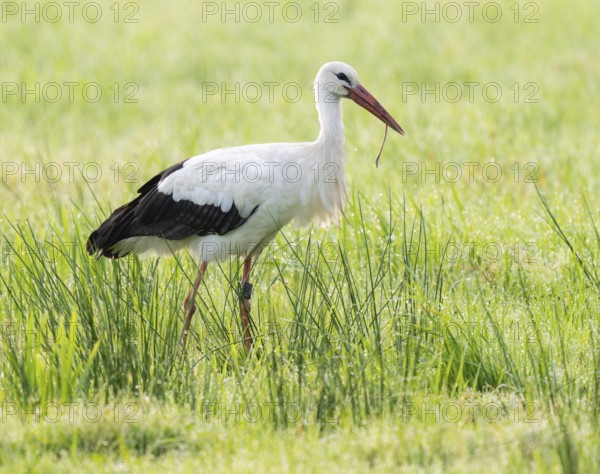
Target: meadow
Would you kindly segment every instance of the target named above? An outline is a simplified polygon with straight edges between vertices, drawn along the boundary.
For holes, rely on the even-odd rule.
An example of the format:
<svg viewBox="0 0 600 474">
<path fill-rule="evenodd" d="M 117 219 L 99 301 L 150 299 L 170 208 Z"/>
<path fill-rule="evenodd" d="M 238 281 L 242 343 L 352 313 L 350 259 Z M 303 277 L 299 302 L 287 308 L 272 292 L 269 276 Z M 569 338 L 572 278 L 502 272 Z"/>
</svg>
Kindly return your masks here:
<svg viewBox="0 0 600 474">
<path fill-rule="evenodd" d="M 600 169 L 598 165 L 600 116 L 599 4 L 592 2 L 397 2 L 349 0 L 330 2 L 150 2 L 1 3 L 0 213 L 0 472 L 368 472 L 597 472 L 600 468 Z M 286 227 L 255 265 L 252 317 L 257 351 L 248 358 L 242 345 L 238 303 L 240 270 L 236 261 L 208 267 L 184 358 L 178 356 L 177 345 L 183 317 L 182 303 L 199 264 L 185 252 L 162 258 L 91 259 L 84 250 L 88 233 L 159 171 L 183 159 L 215 148 L 253 143 L 315 140 L 319 130 L 310 86 L 320 65 L 333 59 L 354 65 L 363 83 L 407 131 L 404 138 L 390 132 L 378 168 L 374 165 L 384 125 L 350 102 L 344 103 L 347 156 L 348 205 L 341 224 L 322 228 Z"/>
</svg>

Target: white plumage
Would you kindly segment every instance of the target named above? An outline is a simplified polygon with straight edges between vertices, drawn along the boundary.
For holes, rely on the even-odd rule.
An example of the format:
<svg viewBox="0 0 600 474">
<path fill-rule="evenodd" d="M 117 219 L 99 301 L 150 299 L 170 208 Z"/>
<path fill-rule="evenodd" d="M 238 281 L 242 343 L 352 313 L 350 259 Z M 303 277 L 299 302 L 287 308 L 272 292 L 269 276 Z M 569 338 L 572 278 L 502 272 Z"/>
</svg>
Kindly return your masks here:
<svg viewBox="0 0 600 474">
<path fill-rule="evenodd" d="M 315 99 L 321 127 L 317 141 L 304 143 L 275 143 L 218 149 L 189 159 L 164 171 L 140 188 L 140 196 L 116 210 L 90 237 L 87 248 L 92 255 L 119 258 L 131 252 L 168 254 L 187 246 L 202 262 L 196 282 L 186 301 L 186 321 L 180 344 L 183 349 L 188 326 L 195 309 L 193 302 L 196 291 L 208 262 L 237 256 L 245 258 L 243 283 L 247 284 L 251 258 L 257 255 L 273 238 L 281 228 L 294 219 L 298 225 L 339 219 L 345 203 L 344 161 L 345 155 L 341 99 L 347 97 L 359 104 L 400 134 L 402 128 L 360 83 L 356 71 L 348 65 L 340 62 L 330 62 L 321 67 L 315 81 Z M 246 347 L 251 348 L 249 333 L 249 293 L 241 305 Z"/>
</svg>

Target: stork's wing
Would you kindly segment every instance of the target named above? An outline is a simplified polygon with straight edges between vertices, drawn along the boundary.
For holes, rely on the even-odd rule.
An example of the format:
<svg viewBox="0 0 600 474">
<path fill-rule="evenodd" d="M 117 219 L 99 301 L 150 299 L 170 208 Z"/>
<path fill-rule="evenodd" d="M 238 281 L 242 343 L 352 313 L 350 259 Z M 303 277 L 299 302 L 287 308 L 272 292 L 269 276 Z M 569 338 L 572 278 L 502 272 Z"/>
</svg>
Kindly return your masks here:
<svg viewBox="0 0 600 474">
<path fill-rule="evenodd" d="M 180 240 L 194 235 L 201 236 L 212 234 L 224 235 L 245 223 L 257 209 L 259 204 L 258 193 L 251 194 L 235 191 L 236 180 L 226 180 L 227 162 L 215 162 L 205 159 L 209 154 L 195 157 L 172 166 L 155 176 L 138 190 L 140 194 L 136 199 L 116 209 L 108 219 L 90 235 L 86 247 L 89 254 L 117 258 L 127 255 L 113 248 L 122 240 L 133 237 L 154 236 L 170 240 Z M 236 206 L 241 203 L 241 212 Z M 228 161 L 233 166 L 235 162 Z"/>
</svg>

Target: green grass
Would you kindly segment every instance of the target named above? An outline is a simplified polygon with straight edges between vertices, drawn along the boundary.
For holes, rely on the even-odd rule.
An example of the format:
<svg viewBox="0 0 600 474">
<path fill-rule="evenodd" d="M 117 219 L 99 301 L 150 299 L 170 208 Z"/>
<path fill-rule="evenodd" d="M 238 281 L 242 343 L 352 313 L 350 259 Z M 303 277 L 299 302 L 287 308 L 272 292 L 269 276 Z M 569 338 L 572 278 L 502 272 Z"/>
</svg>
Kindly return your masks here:
<svg viewBox="0 0 600 474">
<path fill-rule="evenodd" d="M 75 96 L 74 102 L 2 96 L 0 137 L 1 263 L 0 272 L 0 470 L 10 472 L 96 471 L 101 472 L 289 471 L 492 472 L 594 472 L 600 468 L 600 277 L 599 152 L 600 63 L 597 50 L 599 8 L 591 2 L 574 5 L 555 0 L 539 4 L 538 23 L 514 22 L 512 2 L 501 2 L 504 16 L 496 23 L 484 22 L 478 9 L 472 22 L 426 21 L 415 15 L 402 22 L 402 3 L 341 1 L 333 23 L 316 22 L 307 3 L 297 24 L 280 17 L 255 23 L 202 19 L 202 4 L 182 1 L 168 7 L 155 1 L 139 4 L 138 24 L 115 23 L 107 3 L 99 23 L 27 21 L 7 17 L 0 40 L 3 90 L 10 84 L 98 82 L 104 94 L 96 104 Z M 355 66 L 363 82 L 407 131 L 405 138 L 390 134 L 378 168 L 374 164 L 383 127 L 351 103 L 344 103 L 349 201 L 342 224 L 325 229 L 286 228 L 253 268 L 252 316 L 257 353 L 248 358 L 242 347 L 238 303 L 240 269 L 234 261 L 208 267 L 184 360 L 176 357 L 184 300 L 198 265 L 187 253 L 160 259 L 90 260 L 83 246 L 94 227 L 158 171 L 179 160 L 218 147 L 238 144 L 315 139 L 318 124 L 309 86 L 320 64 L 337 58 Z M 205 83 L 270 82 L 301 84 L 302 98 L 286 102 L 277 87 L 272 103 L 265 94 L 257 103 L 202 94 Z M 495 103 L 482 99 L 480 86 L 471 101 L 419 96 L 422 88 L 454 82 L 498 83 L 503 97 Z M 123 103 L 126 83 L 135 83 L 137 103 Z M 117 103 L 110 87 L 120 83 Z M 536 103 L 524 102 L 533 90 Z M 406 95 L 415 84 L 420 93 Z"/>
</svg>

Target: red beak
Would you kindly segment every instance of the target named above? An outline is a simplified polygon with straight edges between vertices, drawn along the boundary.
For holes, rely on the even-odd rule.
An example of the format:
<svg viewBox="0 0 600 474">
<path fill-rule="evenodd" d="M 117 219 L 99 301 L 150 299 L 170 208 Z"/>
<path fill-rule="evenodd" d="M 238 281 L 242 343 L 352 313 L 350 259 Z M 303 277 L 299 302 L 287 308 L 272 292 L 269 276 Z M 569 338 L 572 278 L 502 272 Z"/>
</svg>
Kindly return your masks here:
<svg viewBox="0 0 600 474">
<path fill-rule="evenodd" d="M 375 98 L 375 97 L 360 84 L 354 87 L 347 87 L 348 95 L 346 96 L 368 111 L 398 133 L 404 136 L 404 131 L 396 121 Z"/>
</svg>

